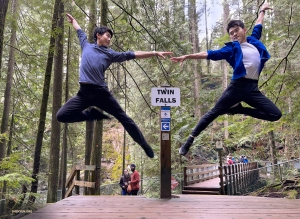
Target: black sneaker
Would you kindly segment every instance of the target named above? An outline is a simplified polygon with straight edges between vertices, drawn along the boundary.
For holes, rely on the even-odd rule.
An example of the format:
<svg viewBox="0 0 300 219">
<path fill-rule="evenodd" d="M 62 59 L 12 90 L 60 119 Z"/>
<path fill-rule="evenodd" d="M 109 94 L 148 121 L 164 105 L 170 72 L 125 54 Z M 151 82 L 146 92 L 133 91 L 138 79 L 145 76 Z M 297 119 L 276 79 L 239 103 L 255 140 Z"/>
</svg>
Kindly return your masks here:
<svg viewBox="0 0 300 219">
<path fill-rule="evenodd" d="M 95 108 L 94 107 L 89 111 L 87 111 L 88 119 L 86 120 L 91 121 L 95 120 L 99 121 L 105 119 L 112 119 Z"/>
<path fill-rule="evenodd" d="M 186 142 L 181 146 L 179 150 L 179 154 L 184 156 L 185 155 L 188 153 L 189 149 L 193 143 L 194 139 L 194 138 L 190 136 Z"/>
<path fill-rule="evenodd" d="M 226 113 L 229 115 L 234 115 L 241 112 L 239 112 L 243 107 L 241 103 L 240 103 L 236 106 L 228 109 Z"/>
<path fill-rule="evenodd" d="M 145 152 L 148 157 L 153 158 L 154 157 L 154 153 L 152 149 L 148 144 L 143 144 L 145 145 L 141 145 L 141 146 Z"/>
</svg>

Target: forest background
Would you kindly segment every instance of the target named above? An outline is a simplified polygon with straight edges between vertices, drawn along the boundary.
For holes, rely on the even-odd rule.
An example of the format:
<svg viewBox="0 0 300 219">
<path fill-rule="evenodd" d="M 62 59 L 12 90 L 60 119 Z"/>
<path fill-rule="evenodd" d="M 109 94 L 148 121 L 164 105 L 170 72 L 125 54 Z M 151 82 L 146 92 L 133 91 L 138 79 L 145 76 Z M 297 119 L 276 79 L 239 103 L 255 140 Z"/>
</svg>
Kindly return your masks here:
<svg viewBox="0 0 300 219">
<path fill-rule="evenodd" d="M 63 103 L 78 92 L 78 78 L 81 52 L 76 33 L 65 19 L 65 13 L 72 14 L 89 37 L 90 42 L 93 42 L 92 32 L 95 25 L 108 25 L 114 32 L 111 48 L 117 51 L 173 51 L 175 56 L 221 48 L 229 39 L 225 28 L 230 19 L 242 19 L 250 34 L 258 15 L 262 0 L 97 0 L 88 1 L 48 0 L 0 0 L 0 91 L 1 99 L 0 110 L 2 114 L 1 122 L 0 165 L 0 198 L 19 199 L 20 195 L 30 191 L 30 201 L 37 199 L 35 193 L 43 188 L 47 188 L 47 202 L 57 202 L 57 190 L 62 189 L 69 170 L 76 164 L 93 164 L 99 167 L 98 179 L 101 185 L 118 181 L 124 168 L 131 163 L 135 163 L 143 178 L 154 178 L 159 176 L 160 127 L 159 108 L 151 106 L 151 88 L 168 84 L 181 89 L 181 106 L 171 108 L 172 174 L 182 174 L 182 167 L 189 164 L 217 163 L 216 143 L 221 143 L 224 148 L 224 155 L 231 153 L 235 158 L 245 154 L 251 161 L 269 161 L 273 163 L 298 157 L 300 152 L 299 119 L 299 68 L 300 4 L 298 0 L 269 0 L 270 5 L 275 9 L 266 12 L 262 40 L 271 54 L 271 58 L 267 63 L 260 77 L 259 88 L 282 110 L 283 116 L 279 121 L 271 123 L 240 115 L 228 116 L 221 116 L 210 125 L 194 142 L 194 146 L 186 157 L 179 157 L 178 149 L 202 115 L 211 109 L 230 81 L 232 70 L 225 61 L 188 60 L 182 66 L 173 63 L 168 59 L 153 58 L 113 64 L 106 72 L 106 79 L 110 90 L 128 114 L 137 124 L 154 150 L 156 155 L 154 159 L 147 158 L 142 149 L 127 135 L 119 122 L 115 118 L 109 121 L 66 124 L 60 124 L 54 116 Z M 159 188 L 159 180 L 150 185 Z"/>
</svg>

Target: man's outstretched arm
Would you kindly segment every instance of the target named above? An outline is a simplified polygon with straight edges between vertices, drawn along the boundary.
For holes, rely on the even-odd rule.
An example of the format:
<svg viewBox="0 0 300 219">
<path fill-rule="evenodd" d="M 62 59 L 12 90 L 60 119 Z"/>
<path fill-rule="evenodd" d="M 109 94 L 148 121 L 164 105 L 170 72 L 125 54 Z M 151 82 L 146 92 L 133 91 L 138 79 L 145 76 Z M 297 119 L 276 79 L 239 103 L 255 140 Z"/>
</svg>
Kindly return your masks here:
<svg viewBox="0 0 300 219">
<path fill-rule="evenodd" d="M 274 9 L 270 8 L 268 3 L 267 2 L 261 6 L 258 17 L 256 21 L 256 24 L 254 25 L 263 24 L 265 12 L 267 10 L 272 10 Z"/>
<path fill-rule="evenodd" d="M 133 52 L 135 53 L 135 58 L 139 59 L 148 58 L 152 57 L 157 56 L 164 58 L 165 58 L 165 56 L 173 54 L 173 52 L 169 52 L 153 51 L 150 52 L 146 51 L 137 51 Z"/>
<path fill-rule="evenodd" d="M 74 18 L 69 14 L 68 13 L 66 14 L 68 22 L 72 24 L 75 30 L 81 29 L 81 28 L 75 19 L 76 18 Z"/>
<path fill-rule="evenodd" d="M 186 59 L 207 59 L 208 53 L 206 52 L 201 52 L 199 53 L 185 55 L 178 57 L 174 57 L 170 58 L 171 61 L 176 63 L 179 62 L 181 66 L 183 62 Z"/>
</svg>

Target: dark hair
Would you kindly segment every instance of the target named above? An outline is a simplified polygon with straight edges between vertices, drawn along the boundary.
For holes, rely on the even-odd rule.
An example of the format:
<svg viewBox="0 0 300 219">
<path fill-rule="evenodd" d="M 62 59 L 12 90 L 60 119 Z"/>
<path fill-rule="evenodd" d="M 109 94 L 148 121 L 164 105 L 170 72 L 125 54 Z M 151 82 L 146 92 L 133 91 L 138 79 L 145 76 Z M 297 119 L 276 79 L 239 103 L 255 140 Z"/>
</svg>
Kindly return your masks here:
<svg viewBox="0 0 300 219">
<path fill-rule="evenodd" d="M 113 33 L 111 29 L 106 26 L 102 26 L 100 27 L 96 27 L 94 30 L 94 41 L 97 42 L 97 33 L 101 35 L 103 35 L 105 32 L 109 32 L 111 36 L 112 37 L 113 37 Z"/>
<path fill-rule="evenodd" d="M 135 164 L 131 164 L 130 166 L 135 168 L 136 167 Z"/>
<path fill-rule="evenodd" d="M 244 28 L 244 23 L 240 20 L 233 20 L 229 21 L 229 22 L 227 26 L 227 31 L 229 34 L 229 29 L 235 26 L 240 26 L 238 27 Z"/>
</svg>

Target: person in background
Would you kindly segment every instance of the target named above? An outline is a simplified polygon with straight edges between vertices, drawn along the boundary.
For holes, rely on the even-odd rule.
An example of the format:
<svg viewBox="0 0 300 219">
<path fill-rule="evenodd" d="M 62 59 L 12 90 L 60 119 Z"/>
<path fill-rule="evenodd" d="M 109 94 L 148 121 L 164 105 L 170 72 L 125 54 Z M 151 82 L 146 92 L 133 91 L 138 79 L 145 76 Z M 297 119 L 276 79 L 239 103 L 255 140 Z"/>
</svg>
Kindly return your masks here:
<svg viewBox="0 0 300 219">
<path fill-rule="evenodd" d="M 132 164 L 131 163 L 130 168 L 132 172 L 130 183 L 131 187 L 132 191 L 131 189 L 130 195 L 134 195 L 136 196 L 138 192 L 140 187 L 139 182 L 140 184 L 140 176 L 137 170 L 136 171 L 136 167 L 135 164 Z"/>
<path fill-rule="evenodd" d="M 128 195 L 127 188 L 130 182 L 131 178 L 131 177 L 127 169 L 125 169 L 123 174 L 120 179 L 119 184 L 122 190 L 121 194 L 124 195 Z"/>
<path fill-rule="evenodd" d="M 227 164 L 230 165 L 234 164 L 231 158 L 231 156 L 227 156 Z"/>
<path fill-rule="evenodd" d="M 244 163 L 249 163 L 248 159 L 245 155 L 244 159 Z"/>
<path fill-rule="evenodd" d="M 241 155 L 239 161 L 239 163 L 244 163 L 244 155 Z"/>
</svg>

